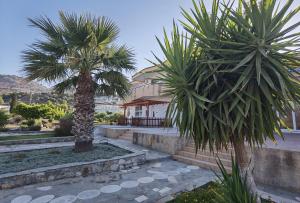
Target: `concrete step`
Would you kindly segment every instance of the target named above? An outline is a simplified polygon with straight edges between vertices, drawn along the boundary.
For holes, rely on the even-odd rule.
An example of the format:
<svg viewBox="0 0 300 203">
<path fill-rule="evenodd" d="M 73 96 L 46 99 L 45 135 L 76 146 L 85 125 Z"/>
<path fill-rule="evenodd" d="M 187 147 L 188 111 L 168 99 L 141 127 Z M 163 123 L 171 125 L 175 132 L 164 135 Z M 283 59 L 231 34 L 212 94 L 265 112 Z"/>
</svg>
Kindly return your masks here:
<svg viewBox="0 0 300 203">
<path fill-rule="evenodd" d="M 217 151 L 224 152 L 229 152 L 227 151 L 232 152 L 230 151 L 234 152 L 234 150 L 232 146 L 229 146 L 227 150 L 225 148 Z M 196 148 L 195 147 L 195 143 L 194 142 L 190 142 L 185 146 L 190 147 Z M 205 150 L 208 150 L 209 152 L 209 148 L 207 146 Z"/>
<path fill-rule="evenodd" d="M 133 137 L 132 135 L 128 135 L 124 134 L 120 136 L 119 139 L 128 140 L 132 141 Z"/>
<path fill-rule="evenodd" d="M 190 158 L 195 159 L 202 161 L 210 162 L 211 163 L 215 163 L 213 164 L 217 163 L 217 159 L 218 160 L 216 156 L 210 155 L 205 155 L 200 152 L 199 151 L 197 155 L 194 153 L 189 152 L 185 151 L 180 151 L 176 154 L 178 155 Z M 224 165 L 225 166 L 231 167 L 231 158 L 229 159 L 223 158 L 219 157 L 222 162 Z"/>
<path fill-rule="evenodd" d="M 231 153 L 229 152 L 217 152 L 213 153 L 208 150 L 203 150 L 205 151 L 200 150 L 199 149 L 197 153 L 200 154 L 202 154 L 208 156 L 218 156 L 220 158 L 227 159 L 231 160 Z M 191 153 L 195 154 L 196 152 L 195 148 L 191 147 L 184 147 L 182 151 L 190 152 Z M 233 155 L 234 157 L 234 154 Z"/>
<path fill-rule="evenodd" d="M 219 172 L 219 168 L 217 164 L 216 163 L 212 163 L 205 161 L 203 161 L 191 158 L 186 157 L 179 155 L 173 155 L 173 159 L 177 160 L 178 161 L 188 164 L 196 165 L 202 168 L 208 169 L 212 170 L 216 172 Z M 225 166 L 224 166 L 227 171 L 227 172 L 231 173 L 231 167 Z"/>
</svg>

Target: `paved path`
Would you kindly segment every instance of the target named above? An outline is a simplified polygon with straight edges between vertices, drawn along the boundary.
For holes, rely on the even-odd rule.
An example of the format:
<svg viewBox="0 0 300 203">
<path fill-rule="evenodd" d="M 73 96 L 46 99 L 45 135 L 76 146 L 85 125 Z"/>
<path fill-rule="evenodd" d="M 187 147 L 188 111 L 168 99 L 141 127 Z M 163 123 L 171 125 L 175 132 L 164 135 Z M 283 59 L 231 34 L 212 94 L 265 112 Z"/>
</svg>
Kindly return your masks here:
<svg viewBox="0 0 300 203">
<path fill-rule="evenodd" d="M 170 194 L 174 194 L 180 192 L 192 189 L 215 179 L 215 176 L 213 172 L 193 166 L 190 166 L 170 159 L 168 154 L 162 153 L 144 148 L 140 146 L 134 145 L 128 141 L 124 140 L 107 139 L 99 136 L 95 138 L 95 142 L 102 142 L 107 140 L 112 143 L 123 146 L 125 148 L 129 148 L 146 152 L 148 162 L 142 166 L 136 167 L 130 170 L 125 170 L 115 173 L 108 173 L 84 178 L 82 177 L 49 182 L 26 186 L 10 190 L 6 190 L 0 191 L 0 203 L 67 203 L 71 202 L 80 203 L 100 203 L 104 202 L 115 203 L 133 203 L 137 202 L 152 203 L 169 198 Z M 279 202 L 290 203 L 296 203 L 296 196 L 300 196 L 300 194 L 293 194 L 265 187 L 259 187 L 266 192 L 260 192 L 267 196 L 271 196 Z M 70 146 L 74 144 L 70 142 L 68 143 L 56 143 L 33 145 L 17 145 L 5 148 L 0 146 L 0 152 L 36 149 L 63 146 Z"/>
<path fill-rule="evenodd" d="M 204 184 L 214 179 L 215 177 L 213 172 L 184 164 L 171 160 L 162 160 L 164 161 L 148 163 L 130 170 L 125 170 L 118 173 L 114 173 L 84 178 L 74 178 L 22 187 L 10 190 L 0 191 L 1 203 L 30 203 L 26 199 L 30 200 L 35 199 L 32 203 L 42 203 L 41 199 L 51 199 L 50 203 L 67 203 L 72 202 L 81 203 L 85 202 L 94 203 L 105 203 L 109 202 L 114 203 L 131 203 L 138 202 L 153 203 L 171 194 L 190 189 Z M 70 201 L 62 201 L 68 199 Z"/>
</svg>

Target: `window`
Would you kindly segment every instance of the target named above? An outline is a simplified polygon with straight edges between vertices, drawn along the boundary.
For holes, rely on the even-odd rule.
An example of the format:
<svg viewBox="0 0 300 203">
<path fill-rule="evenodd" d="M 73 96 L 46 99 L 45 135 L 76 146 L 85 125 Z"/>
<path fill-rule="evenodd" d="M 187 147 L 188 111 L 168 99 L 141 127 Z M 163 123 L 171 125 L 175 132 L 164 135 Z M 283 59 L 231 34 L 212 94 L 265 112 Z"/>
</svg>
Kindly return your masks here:
<svg viewBox="0 0 300 203">
<path fill-rule="evenodd" d="M 142 106 L 136 106 L 135 109 L 135 117 L 141 117 L 142 115 Z"/>
</svg>

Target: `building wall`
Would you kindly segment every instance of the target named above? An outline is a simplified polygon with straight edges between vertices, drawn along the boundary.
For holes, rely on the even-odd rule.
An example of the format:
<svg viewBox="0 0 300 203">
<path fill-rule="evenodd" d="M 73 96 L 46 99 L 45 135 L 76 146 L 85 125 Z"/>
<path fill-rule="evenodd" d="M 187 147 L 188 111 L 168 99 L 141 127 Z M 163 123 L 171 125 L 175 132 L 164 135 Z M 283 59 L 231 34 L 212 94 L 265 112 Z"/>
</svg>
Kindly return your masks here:
<svg viewBox="0 0 300 203">
<path fill-rule="evenodd" d="M 149 108 L 149 116 L 150 118 L 154 117 L 159 118 L 165 118 L 168 105 L 169 104 L 160 104 L 156 105 L 150 105 Z M 136 113 L 135 115 L 136 110 L 135 106 L 131 106 L 127 108 L 126 112 L 126 116 L 127 118 L 136 117 Z M 140 117 L 147 117 L 146 112 L 147 108 L 148 107 L 144 106 L 142 108 L 142 113 Z"/>
<path fill-rule="evenodd" d="M 120 98 L 118 97 L 98 96 L 100 97 L 95 97 L 95 112 L 99 113 L 103 113 L 108 111 L 111 112 L 115 113 L 119 112 L 123 112 L 123 111 L 120 107 L 120 106 L 122 102 Z"/>
</svg>

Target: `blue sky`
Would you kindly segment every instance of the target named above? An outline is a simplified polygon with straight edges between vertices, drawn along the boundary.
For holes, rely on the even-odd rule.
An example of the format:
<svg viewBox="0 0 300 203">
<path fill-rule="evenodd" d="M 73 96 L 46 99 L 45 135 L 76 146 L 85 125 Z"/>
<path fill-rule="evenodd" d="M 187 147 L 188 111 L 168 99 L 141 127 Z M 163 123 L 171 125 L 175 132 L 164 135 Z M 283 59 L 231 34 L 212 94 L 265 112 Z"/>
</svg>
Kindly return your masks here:
<svg viewBox="0 0 300 203">
<path fill-rule="evenodd" d="M 58 22 L 58 11 L 61 10 L 70 12 L 83 13 L 88 12 L 97 16 L 108 16 L 117 23 L 120 28 L 120 32 L 119 43 L 126 43 L 129 47 L 133 48 L 136 54 L 136 65 L 138 69 L 151 65 L 146 59 L 153 59 L 151 52 L 152 50 L 160 56 L 161 54 L 154 35 L 161 37 L 163 27 L 170 31 L 172 26 L 172 20 L 181 18 L 180 11 L 180 6 L 186 8 L 190 8 L 192 4 L 190 0 L 0 0 L 0 22 L 1 26 L 0 33 L 0 74 L 12 74 L 23 75 L 20 71 L 22 67 L 20 52 L 37 39 L 41 38 L 40 32 L 29 26 L 27 18 L 33 18 L 42 15 L 46 15 L 54 21 Z"/>
<path fill-rule="evenodd" d="M 21 51 L 25 49 L 30 44 L 41 37 L 40 33 L 29 25 L 27 18 L 33 18 L 41 15 L 45 15 L 49 17 L 54 21 L 58 21 L 58 10 L 80 13 L 90 13 L 97 16 L 108 16 L 117 23 L 120 28 L 120 35 L 118 42 L 122 44 L 126 43 L 129 47 L 133 48 L 136 54 L 136 65 L 138 70 L 151 65 L 146 59 L 154 60 L 151 50 L 161 57 L 161 53 L 155 38 L 156 34 L 160 38 L 162 38 L 162 31 L 164 26 L 169 31 L 171 31 L 173 19 L 182 19 L 180 12 L 180 6 L 187 9 L 192 7 L 192 0 L 0 0 L 0 74 L 13 74 L 22 75 L 20 71 L 22 67 L 21 58 Z M 294 7 L 300 4 L 300 0 L 295 0 Z M 212 0 L 204 0 L 209 7 Z"/>
</svg>

